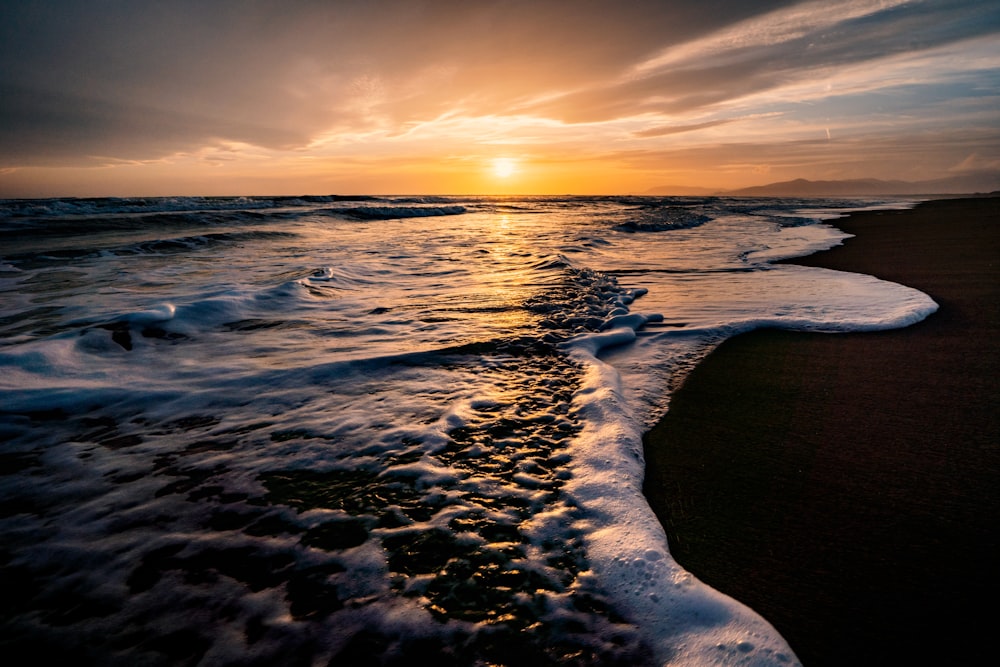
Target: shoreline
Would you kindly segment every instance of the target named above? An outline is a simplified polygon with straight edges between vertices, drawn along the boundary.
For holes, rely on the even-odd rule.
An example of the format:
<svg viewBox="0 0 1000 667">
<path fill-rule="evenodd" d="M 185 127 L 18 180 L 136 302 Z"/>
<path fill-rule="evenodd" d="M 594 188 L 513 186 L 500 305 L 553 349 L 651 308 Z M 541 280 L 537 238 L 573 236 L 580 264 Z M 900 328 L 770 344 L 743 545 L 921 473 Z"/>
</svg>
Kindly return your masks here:
<svg viewBox="0 0 1000 667">
<path fill-rule="evenodd" d="M 827 223 L 855 236 L 836 248 L 786 262 L 868 274 L 926 292 L 940 305 L 938 312 L 907 328 L 883 332 L 824 334 L 761 329 L 728 339 L 697 366 L 671 400 L 669 413 L 645 436 L 646 497 L 666 531 L 673 557 L 701 580 L 751 607 L 775 626 L 805 665 L 978 664 L 995 654 L 988 640 L 998 622 L 996 556 L 1000 551 L 1000 419 L 997 408 L 1000 375 L 1000 197 L 924 201 L 908 210 L 859 212 Z"/>
</svg>

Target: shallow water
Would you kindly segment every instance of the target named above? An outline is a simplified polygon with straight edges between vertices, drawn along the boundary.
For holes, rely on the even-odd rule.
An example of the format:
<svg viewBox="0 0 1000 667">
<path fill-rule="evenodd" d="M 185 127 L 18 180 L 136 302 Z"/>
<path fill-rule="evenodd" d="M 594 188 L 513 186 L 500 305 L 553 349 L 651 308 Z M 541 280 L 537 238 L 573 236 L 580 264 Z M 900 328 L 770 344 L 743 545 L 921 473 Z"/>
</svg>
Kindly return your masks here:
<svg viewBox="0 0 1000 667">
<path fill-rule="evenodd" d="M 0 525 L 7 600 L 0 614 L 4 643 L 46 656 L 113 664 L 391 664 L 420 654 L 455 664 L 531 664 L 794 663 L 794 655 L 764 619 L 692 578 L 672 561 L 662 532 L 642 497 L 641 433 L 666 410 L 670 388 L 721 339 L 759 325 L 838 331 L 905 326 L 936 308 L 924 294 L 865 276 L 767 263 L 836 245 L 845 235 L 817 220 L 841 210 L 887 202 L 634 198 L 308 198 L 7 201 L 0 203 L 0 434 Z"/>
</svg>

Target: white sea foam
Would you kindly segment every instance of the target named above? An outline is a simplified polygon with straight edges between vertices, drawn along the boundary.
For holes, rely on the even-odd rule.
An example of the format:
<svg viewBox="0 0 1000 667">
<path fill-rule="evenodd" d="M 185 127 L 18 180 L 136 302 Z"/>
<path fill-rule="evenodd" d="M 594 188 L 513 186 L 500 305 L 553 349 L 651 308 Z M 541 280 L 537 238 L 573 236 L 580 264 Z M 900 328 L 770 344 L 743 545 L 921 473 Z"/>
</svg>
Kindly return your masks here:
<svg viewBox="0 0 1000 667">
<path fill-rule="evenodd" d="M 838 244 L 845 236 L 830 226 L 806 224 L 808 203 L 630 198 L 394 199 L 354 202 L 331 198 L 113 200 L 6 203 L 3 232 L 18 252 L 0 261 L 0 393 L 5 475 L 0 480 L 0 525 L 8 545 L 0 555 L 32 589 L 5 633 L 111 664 L 277 660 L 299 655 L 322 664 L 347 651 L 374 661 L 428 650 L 421 637 L 446 653 L 464 645 L 475 660 L 558 661 L 580 651 L 629 664 L 794 664 L 795 654 L 763 618 L 685 573 L 672 559 L 662 530 L 642 496 L 642 431 L 663 414 L 668 393 L 711 348 L 727 336 L 763 325 L 830 332 L 906 326 L 937 308 L 925 294 L 866 276 L 766 262 Z M 100 232 L 77 237 L 80 224 Z"/>
<path fill-rule="evenodd" d="M 663 318 L 635 313 L 608 319 L 604 333 L 584 335 L 567 343 L 571 353 L 588 371 L 573 404 L 587 419 L 579 439 L 572 492 L 589 511 L 588 550 L 598 579 L 612 584 L 616 598 L 656 641 L 656 651 L 664 663 L 680 665 L 731 664 L 756 665 L 792 664 L 794 654 L 767 622 L 748 609 L 701 583 L 670 558 L 663 529 L 642 497 L 643 467 L 641 424 L 652 422 L 650 406 L 663 407 L 663 387 L 690 368 L 679 355 L 669 355 L 669 365 L 658 359 L 670 339 L 696 340 L 699 360 L 717 340 L 756 328 L 769 327 L 829 332 L 875 330 L 908 326 L 935 311 L 938 305 L 921 292 L 866 276 L 789 266 L 777 271 L 750 274 L 763 281 L 727 298 L 744 305 L 728 307 L 732 320 L 708 326 L 675 328 L 643 335 L 643 345 L 622 350 L 611 365 L 600 360 L 609 350 L 638 339 L 637 329 Z M 649 410 L 645 417 L 636 414 L 636 407 Z M 742 319 L 744 308 L 757 316 Z M 622 388 L 623 376 L 631 391 Z M 664 375 L 649 372 L 658 367 Z"/>
</svg>

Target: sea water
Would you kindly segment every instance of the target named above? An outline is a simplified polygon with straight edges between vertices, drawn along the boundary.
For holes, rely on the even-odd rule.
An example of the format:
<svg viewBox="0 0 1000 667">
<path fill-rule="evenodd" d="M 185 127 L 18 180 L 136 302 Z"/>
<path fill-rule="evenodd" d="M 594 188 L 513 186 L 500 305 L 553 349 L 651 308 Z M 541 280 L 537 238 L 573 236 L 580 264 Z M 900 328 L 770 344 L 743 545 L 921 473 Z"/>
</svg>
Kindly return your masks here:
<svg viewBox="0 0 1000 667">
<path fill-rule="evenodd" d="M 764 618 L 698 581 L 673 561 L 662 529 L 642 496 L 642 433 L 667 410 L 670 393 L 698 361 L 724 338 L 762 325 L 831 332 L 900 327 L 922 319 L 937 307 L 925 294 L 872 277 L 771 262 L 833 247 L 846 236 L 823 221 L 851 209 L 911 204 L 895 201 L 608 197 L 327 197 L 8 200 L 0 203 L 0 553 L 3 585 L 0 645 L 42 658 L 108 665 L 294 665 L 409 664 L 419 657 L 456 665 L 796 664 L 795 655 Z"/>
</svg>

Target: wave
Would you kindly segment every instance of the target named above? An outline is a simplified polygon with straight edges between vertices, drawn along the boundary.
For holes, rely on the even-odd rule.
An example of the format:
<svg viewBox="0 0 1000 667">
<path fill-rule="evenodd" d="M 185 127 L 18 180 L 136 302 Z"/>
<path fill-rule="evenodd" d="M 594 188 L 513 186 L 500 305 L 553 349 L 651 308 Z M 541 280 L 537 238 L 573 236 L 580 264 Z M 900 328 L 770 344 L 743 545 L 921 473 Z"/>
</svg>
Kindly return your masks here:
<svg viewBox="0 0 1000 667">
<path fill-rule="evenodd" d="M 663 531 L 642 498 L 641 431 L 694 362 L 725 336 L 760 326 L 838 330 L 900 326 L 937 307 L 922 295 L 866 277 L 760 262 L 839 239 L 818 225 L 781 235 L 779 219 L 821 210 L 763 200 L 732 212 L 714 201 L 696 209 L 680 198 L 391 198 L 358 200 L 292 197 L 247 199 L 253 206 L 211 210 L 134 210 L 62 221 L 18 219 L 43 230 L 120 224 L 127 233 L 42 240 L 51 248 L 101 246 L 97 260 L 31 270 L 0 262 L 4 313 L 0 313 L 0 429 L 5 437 L 4 503 L 22 513 L 1 517 L 18 577 L 37 594 L 15 603 L 18 630 L 47 643 L 97 637 L 94 651 L 113 655 L 122 642 L 134 642 L 136 660 L 162 660 L 140 625 L 153 616 L 169 636 L 185 636 L 234 661 L 279 662 L 315 651 L 314 663 L 417 652 L 437 643 L 445 653 L 478 646 L 468 661 L 499 662 L 492 646 L 512 646 L 508 662 L 565 664 L 584 654 L 600 664 L 650 664 L 647 642 L 661 663 L 794 664 L 794 656 L 767 624 L 686 574 L 671 558 Z M 701 224 L 694 213 L 714 221 L 693 232 L 655 237 L 611 232 L 611 226 L 636 218 L 636 233 Z M 296 240 L 244 249 L 239 245 L 281 233 L 292 229 Z M 417 221 L 382 224 L 353 221 L 417 217 Z M 450 209 L 466 218 L 420 220 Z M 227 243 L 220 253 L 185 252 Z M 510 216 L 509 228 L 497 229 L 498 213 Z M 97 563 L 100 567 L 66 568 L 66 562 Z M 421 638 L 403 647 L 400 636 Z"/>
<path fill-rule="evenodd" d="M 384 201 L 384 198 L 364 195 L 303 195 L 266 197 L 250 196 L 225 197 L 77 198 L 27 199 L 12 199 L 0 200 L 0 221 L 28 218 L 48 218 L 70 216 L 80 217 L 180 212 L 190 212 L 252 210 L 302 206 L 349 201 L 357 202 Z"/>
<path fill-rule="evenodd" d="M 251 231 L 249 232 L 223 232 L 194 236 L 169 239 L 160 239 L 109 249 L 111 253 L 117 255 L 159 255 L 177 252 L 187 252 L 199 249 L 258 241 L 296 238 L 296 234 L 288 232 L 266 231 Z"/>
<path fill-rule="evenodd" d="M 672 205 L 662 206 L 653 203 L 653 205 L 643 206 L 637 211 L 630 211 L 630 218 L 624 222 L 615 226 L 615 230 L 628 232 L 657 232 L 693 228 L 711 221 L 713 217 L 695 211 L 688 207 Z"/>
<path fill-rule="evenodd" d="M 455 215 L 467 213 L 466 207 L 457 205 L 449 206 L 366 206 L 346 208 L 337 208 L 325 209 L 319 212 L 345 216 L 360 220 L 384 220 Z"/>
<path fill-rule="evenodd" d="M 402 197 L 392 197 L 391 202 L 398 204 L 419 204 L 423 205 L 434 204 L 450 204 L 455 202 L 456 197 L 452 196 L 404 196 Z"/>
<path fill-rule="evenodd" d="M 17 252 L 5 256 L 5 260 L 15 267 L 26 264 L 33 265 L 53 261 L 58 262 L 103 257 L 158 256 L 169 255 L 270 240 L 296 238 L 296 234 L 289 232 L 267 231 L 250 231 L 246 232 L 222 232 L 180 237 L 147 240 L 134 243 L 120 244 L 103 247 L 99 245 L 86 245 L 64 248 L 50 248 L 37 251 Z"/>
</svg>

